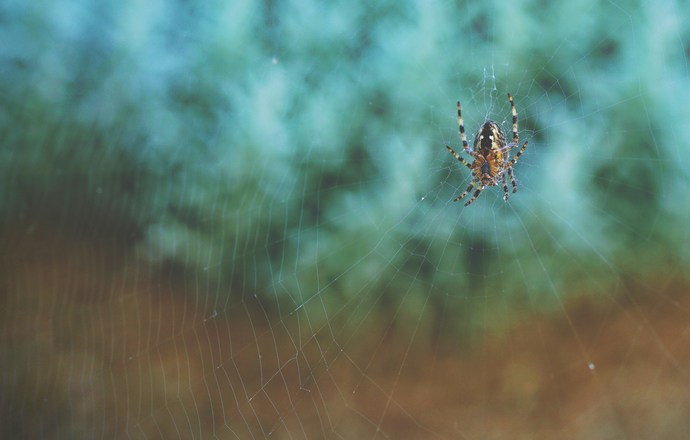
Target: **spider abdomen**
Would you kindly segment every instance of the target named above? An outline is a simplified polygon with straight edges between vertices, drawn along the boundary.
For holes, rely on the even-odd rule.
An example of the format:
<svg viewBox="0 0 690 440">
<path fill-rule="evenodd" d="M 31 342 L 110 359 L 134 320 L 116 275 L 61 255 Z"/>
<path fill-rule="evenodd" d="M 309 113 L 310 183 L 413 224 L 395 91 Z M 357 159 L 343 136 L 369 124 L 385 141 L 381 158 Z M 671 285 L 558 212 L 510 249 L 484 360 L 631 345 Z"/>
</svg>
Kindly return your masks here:
<svg viewBox="0 0 690 440">
<path fill-rule="evenodd" d="M 474 143 L 474 147 L 475 151 L 480 150 L 484 152 L 484 156 L 490 150 L 502 149 L 506 144 L 505 136 L 499 126 L 493 121 L 487 121 L 480 127 L 475 136 Z"/>
</svg>

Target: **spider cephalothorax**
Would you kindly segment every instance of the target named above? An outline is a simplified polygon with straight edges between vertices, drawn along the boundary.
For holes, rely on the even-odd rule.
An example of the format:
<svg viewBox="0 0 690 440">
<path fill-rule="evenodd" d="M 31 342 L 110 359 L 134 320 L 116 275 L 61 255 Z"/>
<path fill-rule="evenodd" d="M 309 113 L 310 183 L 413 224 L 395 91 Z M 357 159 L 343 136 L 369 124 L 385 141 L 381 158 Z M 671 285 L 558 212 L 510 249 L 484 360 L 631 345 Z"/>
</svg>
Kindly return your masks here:
<svg viewBox="0 0 690 440">
<path fill-rule="evenodd" d="M 513 175 L 512 168 L 527 147 L 527 140 L 511 161 L 508 157 L 508 151 L 518 146 L 518 117 L 512 97 L 509 93 L 508 98 L 511 105 L 513 138 L 511 144 L 506 144 L 506 139 L 499 125 L 493 121 L 486 121 L 478 130 L 474 138 L 473 148 L 469 147 L 466 137 L 461 111 L 461 106 L 458 100 L 457 108 L 459 131 L 464 151 L 475 159 L 471 164 L 457 154 L 450 146 L 446 146 L 449 151 L 461 163 L 468 167 L 472 173 L 472 180 L 464 192 L 453 200 L 457 201 L 465 197 L 475 185 L 480 184 L 471 198 L 465 203 L 465 207 L 474 202 L 482 191 L 489 186 L 495 186 L 502 182 L 504 193 L 504 200 L 508 199 L 508 189 L 506 181 L 506 173 L 510 176 L 513 192 L 517 192 L 517 184 Z"/>
</svg>

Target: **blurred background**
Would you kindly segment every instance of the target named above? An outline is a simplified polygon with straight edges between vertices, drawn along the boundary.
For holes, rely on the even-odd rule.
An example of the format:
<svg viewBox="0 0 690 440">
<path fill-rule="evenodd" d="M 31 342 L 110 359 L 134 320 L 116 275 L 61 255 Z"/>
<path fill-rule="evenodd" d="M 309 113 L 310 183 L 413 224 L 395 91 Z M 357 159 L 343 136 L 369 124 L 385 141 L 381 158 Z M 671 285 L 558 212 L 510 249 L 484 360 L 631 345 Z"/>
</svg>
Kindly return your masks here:
<svg viewBox="0 0 690 440">
<path fill-rule="evenodd" d="M 690 66 L 690 5 L 679 1 L 425 1 L 334 2 L 233 0 L 122 2 L 9 0 L 0 4 L 0 239 L 0 426 L 9 438 L 244 438 L 682 439 L 690 429 L 690 226 Z M 471 181 L 469 171 L 446 152 L 446 144 L 462 154 L 455 104 L 460 99 L 469 143 L 484 120 L 492 120 L 511 133 L 510 92 L 519 115 L 520 142 L 530 142 L 514 169 L 519 188 L 505 203 L 501 188 L 488 188 L 471 206 L 451 202 Z"/>
</svg>

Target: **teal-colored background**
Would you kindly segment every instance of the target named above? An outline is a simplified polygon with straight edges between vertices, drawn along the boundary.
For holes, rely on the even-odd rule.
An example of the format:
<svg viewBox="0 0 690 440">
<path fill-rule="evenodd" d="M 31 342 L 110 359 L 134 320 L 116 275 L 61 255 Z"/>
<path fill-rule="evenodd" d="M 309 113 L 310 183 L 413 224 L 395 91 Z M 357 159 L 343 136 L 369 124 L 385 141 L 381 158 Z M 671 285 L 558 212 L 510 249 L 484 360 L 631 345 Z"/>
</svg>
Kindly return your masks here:
<svg viewBox="0 0 690 440">
<path fill-rule="evenodd" d="M 3 225 L 28 229 L 40 223 L 61 233 L 100 240 L 106 237 L 124 246 L 128 262 L 181 275 L 186 293 L 200 309 L 226 316 L 244 309 L 267 314 L 271 323 L 297 324 L 308 335 L 330 329 L 332 341 L 354 340 L 377 327 L 408 329 L 406 340 L 470 341 L 487 330 L 499 333 L 539 309 L 560 317 L 569 300 L 584 295 L 596 301 L 622 303 L 631 295 L 630 284 L 650 285 L 645 295 L 655 295 L 655 287 L 686 272 L 690 261 L 690 105 L 690 6 L 682 1 L 467 2 L 433 1 L 328 2 L 300 1 L 119 2 L 108 6 L 96 1 L 47 2 L 5 1 L 0 9 L 0 210 Z M 455 100 L 462 100 L 469 140 L 484 120 L 494 119 L 510 132 L 509 92 L 513 95 L 520 119 L 520 138 L 530 144 L 514 170 L 521 189 L 504 204 L 500 188 L 487 189 L 471 207 L 450 201 L 469 183 L 469 172 L 446 152 L 446 143 L 461 151 L 455 114 Z"/>
<path fill-rule="evenodd" d="M 507 296 L 537 295 L 547 303 L 566 286 L 581 281 L 600 291 L 621 278 L 659 270 L 685 270 L 688 262 L 688 109 L 688 10 L 681 2 L 557 3 L 378 2 L 374 4 L 291 2 L 122 3 L 114 7 L 83 1 L 66 4 L 8 2 L 3 6 L 2 133 L 2 216 L 15 221 L 34 216 L 47 217 L 67 228 L 123 232 L 149 261 L 171 261 L 199 274 L 215 295 L 257 295 L 277 301 L 287 298 L 297 307 L 315 295 L 336 302 L 363 295 L 399 297 L 401 291 L 440 302 L 489 290 Z M 471 136 L 484 119 L 497 119 L 509 131 L 506 92 L 514 94 L 523 137 L 531 143 L 516 172 L 521 189 L 505 206 L 498 191 L 488 191 L 468 209 L 447 202 L 468 183 L 467 172 L 444 151 L 446 142 L 459 149 L 454 116 L 456 98 L 465 103 L 467 129 Z"/>
</svg>

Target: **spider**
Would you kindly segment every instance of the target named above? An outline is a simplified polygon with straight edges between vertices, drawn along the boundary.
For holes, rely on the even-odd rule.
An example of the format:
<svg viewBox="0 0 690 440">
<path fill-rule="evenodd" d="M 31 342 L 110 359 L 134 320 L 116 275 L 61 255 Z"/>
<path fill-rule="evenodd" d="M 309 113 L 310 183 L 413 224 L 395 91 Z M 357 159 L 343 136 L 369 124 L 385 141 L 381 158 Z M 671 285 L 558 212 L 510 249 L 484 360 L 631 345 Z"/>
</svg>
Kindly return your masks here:
<svg viewBox="0 0 690 440">
<path fill-rule="evenodd" d="M 473 147 L 469 147 L 466 137 L 461 111 L 461 103 L 457 101 L 457 109 L 459 132 L 464 151 L 475 159 L 471 164 L 456 153 L 450 146 L 445 145 L 449 152 L 461 163 L 472 171 L 472 180 L 464 192 L 452 201 L 458 201 L 463 198 L 479 183 L 478 187 L 472 196 L 463 206 L 467 206 L 476 200 L 479 195 L 486 187 L 499 185 L 499 179 L 502 183 L 504 194 L 504 200 L 507 201 L 509 195 L 506 180 L 506 174 L 509 174 L 514 194 L 517 190 L 517 184 L 513 175 L 513 167 L 526 148 L 529 142 L 525 141 L 521 148 L 510 161 L 507 153 L 518 145 L 518 118 L 512 96 L 508 93 L 512 114 L 512 124 L 513 138 L 511 143 L 507 144 L 504 134 L 497 123 L 490 120 L 483 123 L 475 135 Z"/>
</svg>

